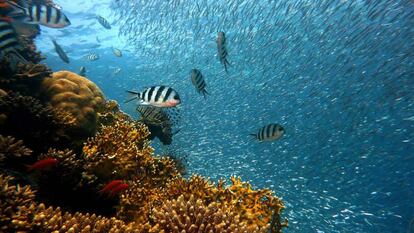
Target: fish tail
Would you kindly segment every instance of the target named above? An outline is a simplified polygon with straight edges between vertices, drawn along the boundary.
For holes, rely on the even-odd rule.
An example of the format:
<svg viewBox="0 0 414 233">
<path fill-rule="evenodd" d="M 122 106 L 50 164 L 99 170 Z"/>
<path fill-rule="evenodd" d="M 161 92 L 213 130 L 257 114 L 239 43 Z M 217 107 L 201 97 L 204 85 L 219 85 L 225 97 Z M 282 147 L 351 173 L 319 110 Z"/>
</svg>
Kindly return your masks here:
<svg viewBox="0 0 414 233">
<path fill-rule="evenodd" d="M 202 93 L 204 97 L 205 101 L 208 94 L 209 95 L 210 95 L 205 89 Z"/>
<path fill-rule="evenodd" d="M 251 136 L 252 136 L 250 140 L 251 141 L 256 140 L 254 139 L 258 139 L 257 138 L 256 134 L 252 133 L 248 134 Z"/>
<path fill-rule="evenodd" d="M 227 68 L 230 64 L 227 59 L 226 57 L 223 62 L 223 63 L 226 73 L 228 73 L 228 68 Z"/>
<path fill-rule="evenodd" d="M 134 95 L 139 95 L 139 92 L 127 90 L 126 92 L 127 92 Z"/>
</svg>

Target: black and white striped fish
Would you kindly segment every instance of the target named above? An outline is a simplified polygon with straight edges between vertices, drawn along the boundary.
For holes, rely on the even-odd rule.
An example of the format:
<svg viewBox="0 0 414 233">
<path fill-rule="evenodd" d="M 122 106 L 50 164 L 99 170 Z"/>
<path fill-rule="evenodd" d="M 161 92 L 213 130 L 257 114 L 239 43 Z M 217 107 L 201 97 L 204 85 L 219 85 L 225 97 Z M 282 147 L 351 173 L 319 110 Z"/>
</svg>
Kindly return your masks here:
<svg viewBox="0 0 414 233">
<path fill-rule="evenodd" d="M 29 4 L 25 9 L 25 13 L 29 18 L 28 22 L 35 23 L 48 27 L 53 28 L 62 28 L 70 25 L 71 24 L 69 20 L 63 12 L 55 7 L 47 5 L 39 4 Z"/>
<path fill-rule="evenodd" d="M 99 15 L 96 16 L 96 17 L 98 21 L 103 27 L 107 29 L 111 29 L 111 25 L 110 24 L 106 19 Z"/>
<path fill-rule="evenodd" d="M 141 117 L 138 121 L 144 123 L 149 129 L 151 133 L 149 137 L 150 141 L 156 137 L 165 145 L 171 145 L 173 135 L 174 135 L 181 130 L 177 128 L 179 123 L 180 117 L 181 119 L 180 113 L 178 108 L 162 108 L 151 106 L 139 105 L 136 110 L 140 113 Z"/>
<path fill-rule="evenodd" d="M 99 55 L 95 53 L 91 53 L 85 56 L 86 61 L 87 60 L 90 61 L 94 61 L 99 59 Z"/>
<path fill-rule="evenodd" d="M 249 134 L 253 136 L 261 142 L 266 141 L 273 141 L 278 139 L 282 137 L 285 132 L 284 128 L 281 125 L 277 124 L 270 124 L 263 127 L 255 134 Z"/>
<path fill-rule="evenodd" d="M 58 55 L 65 63 L 69 63 L 70 62 L 68 57 L 67 55 L 59 44 L 53 39 L 52 38 L 53 45 L 54 43 L 55 50 Z"/>
<path fill-rule="evenodd" d="M 224 65 L 225 70 L 227 73 L 227 66 L 230 65 L 227 58 L 228 55 L 226 45 L 226 40 L 225 33 L 223 32 L 219 32 L 218 35 L 217 40 L 217 44 L 218 54 L 220 62 Z"/>
<path fill-rule="evenodd" d="M 210 94 L 205 90 L 206 86 L 207 86 L 203 76 L 200 70 L 196 69 L 192 69 L 191 72 L 191 80 L 193 85 L 195 86 L 198 93 L 202 93 L 204 97 L 205 98 L 206 98 L 206 94 Z"/>
<path fill-rule="evenodd" d="M 21 48 L 21 46 L 18 40 L 17 35 L 11 23 L 5 20 L 0 19 L 0 57 L 2 58 L 8 54 L 12 52 L 16 52 L 17 49 Z"/>
<path fill-rule="evenodd" d="M 138 99 L 138 104 L 143 105 L 151 105 L 157 107 L 174 107 L 180 104 L 181 102 L 179 95 L 173 88 L 165 86 L 153 86 L 148 88 L 141 92 L 130 91 L 126 91 L 136 96 L 131 99 L 125 102 L 129 102 L 135 99 Z"/>
</svg>

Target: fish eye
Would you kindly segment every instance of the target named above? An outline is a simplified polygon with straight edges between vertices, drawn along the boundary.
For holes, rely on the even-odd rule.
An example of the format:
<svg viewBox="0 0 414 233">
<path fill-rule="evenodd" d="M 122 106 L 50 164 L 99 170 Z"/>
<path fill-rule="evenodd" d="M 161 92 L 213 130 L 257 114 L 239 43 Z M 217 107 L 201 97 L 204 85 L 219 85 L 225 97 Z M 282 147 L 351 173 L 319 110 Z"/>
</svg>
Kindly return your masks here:
<svg viewBox="0 0 414 233">
<path fill-rule="evenodd" d="M 284 131 L 284 129 L 285 128 L 281 127 L 280 126 L 279 131 Z"/>
<path fill-rule="evenodd" d="M 178 95 L 175 95 L 174 94 L 173 99 L 178 100 L 179 100 L 179 96 Z"/>
</svg>

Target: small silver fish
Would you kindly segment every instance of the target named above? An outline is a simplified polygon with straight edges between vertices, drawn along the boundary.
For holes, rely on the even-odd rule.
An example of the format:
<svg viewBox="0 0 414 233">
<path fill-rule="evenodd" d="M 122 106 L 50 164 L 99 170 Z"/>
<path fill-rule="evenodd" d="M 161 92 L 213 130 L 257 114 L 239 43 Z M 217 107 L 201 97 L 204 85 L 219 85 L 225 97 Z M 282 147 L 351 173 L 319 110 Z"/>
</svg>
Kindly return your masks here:
<svg viewBox="0 0 414 233">
<path fill-rule="evenodd" d="M 261 142 L 266 141 L 273 141 L 278 139 L 282 137 L 285 132 L 284 128 L 281 125 L 277 124 L 270 124 L 263 127 L 255 134 L 249 134 L 253 136 Z"/>
<path fill-rule="evenodd" d="M 52 40 L 52 41 L 54 45 L 56 52 L 61 59 L 62 60 L 66 63 L 69 63 L 70 62 L 68 57 L 67 55 L 58 43 L 53 39 Z"/>
<path fill-rule="evenodd" d="M 225 70 L 227 73 L 227 66 L 230 65 L 227 58 L 228 55 L 226 45 L 226 40 L 225 33 L 223 32 L 219 32 L 218 35 L 217 40 L 217 44 L 218 54 L 220 62 L 224 65 Z"/>
<path fill-rule="evenodd" d="M 196 88 L 196 89 L 198 92 L 203 94 L 204 98 L 206 98 L 206 94 L 210 94 L 205 89 L 207 85 L 206 84 L 203 76 L 200 70 L 196 69 L 192 69 L 191 72 L 191 79 L 192 83 Z"/>
<path fill-rule="evenodd" d="M 118 57 L 122 57 L 122 51 L 118 49 L 113 47 L 112 50 L 113 54 Z"/>
<path fill-rule="evenodd" d="M 91 53 L 85 56 L 86 61 L 87 60 L 90 61 L 94 61 L 99 59 L 100 58 L 98 54 L 94 53 Z"/>
<path fill-rule="evenodd" d="M 113 71 L 113 75 L 115 75 L 119 74 L 122 70 L 121 68 L 117 68 Z"/>
</svg>

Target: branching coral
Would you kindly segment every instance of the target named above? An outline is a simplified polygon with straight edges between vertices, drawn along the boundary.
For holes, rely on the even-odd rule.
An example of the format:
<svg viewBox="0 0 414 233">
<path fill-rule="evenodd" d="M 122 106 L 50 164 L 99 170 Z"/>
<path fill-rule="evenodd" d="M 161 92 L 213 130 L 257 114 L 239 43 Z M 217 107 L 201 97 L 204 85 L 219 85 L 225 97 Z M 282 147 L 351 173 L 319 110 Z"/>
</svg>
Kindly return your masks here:
<svg viewBox="0 0 414 233">
<path fill-rule="evenodd" d="M 29 155 L 33 152 L 31 150 L 27 148 L 23 145 L 23 141 L 19 140 L 17 140 L 14 138 L 10 136 L 4 137 L 6 136 L 0 135 L 0 162 L 4 161 L 6 158 L 15 157 L 20 157 Z"/>
<path fill-rule="evenodd" d="M 252 233 L 261 232 L 267 232 L 267 228 L 260 228 L 252 229 L 247 227 L 245 222 L 242 222 L 237 212 L 229 206 L 221 205 L 215 202 L 209 204 L 205 204 L 204 200 L 196 198 L 192 195 L 188 198 L 182 195 L 175 200 L 167 201 L 159 208 L 154 209 L 153 220 L 157 223 L 149 232 L 174 232 L 178 233 L 183 232 L 189 233 L 204 232 L 218 233 L 225 232 L 237 233 L 248 232 Z"/>
<path fill-rule="evenodd" d="M 153 150 L 146 139 L 149 133 L 148 129 L 142 124 L 124 121 L 117 121 L 114 125 L 108 126 L 104 126 L 98 134 L 95 137 L 88 140 L 83 147 L 83 152 L 85 156 L 86 163 L 86 170 L 105 180 L 112 178 L 121 177 L 124 179 L 130 178 L 137 174 L 138 168 L 147 167 L 152 162 L 153 158 L 152 156 Z"/>
<path fill-rule="evenodd" d="M 117 102 L 113 100 L 108 100 L 110 101 L 106 101 L 101 111 L 98 112 L 98 127 L 105 125 L 108 126 L 113 124 L 117 121 L 132 121 L 132 118 L 128 115 L 120 110 Z"/>
<path fill-rule="evenodd" d="M 64 213 L 58 208 L 47 207 L 43 204 L 39 204 L 34 201 L 35 193 L 27 186 L 22 187 L 12 184 L 12 177 L 8 176 L 0 175 L 0 232 L 38 232 L 42 233 L 51 232 L 114 232 L 142 232 L 143 227 L 134 223 L 126 224 L 122 221 L 114 218 L 107 218 L 95 215 L 76 213 L 72 214 L 68 213 Z"/>
<path fill-rule="evenodd" d="M 43 90 L 42 94 L 48 97 L 50 103 L 53 107 L 67 111 L 74 115 L 76 119 L 77 133 L 81 136 L 91 136 L 96 132 L 97 126 L 97 112 L 103 107 L 104 101 L 104 97 L 100 89 L 92 82 L 84 77 L 68 71 L 61 71 L 53 73 L 52 77 L 47 78 L 42 82 Z"/>
<path fill-rule="evenodd" d="M 206 204 L 215 203 L 231 207 L 240 214 L 240 221 L 244 222 L 249 229 L 260 229 L 268 226 L 273 216 L 279 217 L 280 212 L 284 207 L 281 201 L 273 195 L 271 191 L 267 189 L 257 190 L 252 190 L 250 184 L 246 182 L 242 182 L 240 178 L 231 177 L 232 184 L 226 187 L 224 181 L 220 181 L 217 185 L 208 181 L 200 176 L 192 176 L 188 181 L 183 178 L 176 179 L 169 183 L 166 191 L 170 197 L 174 197 L 176 198 L 181 195 L 187 198 L 191 196 L 202 199 Z M 273 231 L 275 232 L 280 232 L 281 228 L 287 225 L 287 223 L 274 225 L 279 228 Z M 278 218 L 276 221 L 281 222 Z"/>
</svg>

